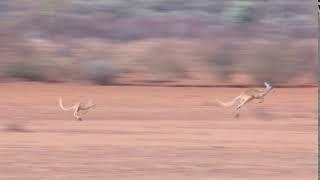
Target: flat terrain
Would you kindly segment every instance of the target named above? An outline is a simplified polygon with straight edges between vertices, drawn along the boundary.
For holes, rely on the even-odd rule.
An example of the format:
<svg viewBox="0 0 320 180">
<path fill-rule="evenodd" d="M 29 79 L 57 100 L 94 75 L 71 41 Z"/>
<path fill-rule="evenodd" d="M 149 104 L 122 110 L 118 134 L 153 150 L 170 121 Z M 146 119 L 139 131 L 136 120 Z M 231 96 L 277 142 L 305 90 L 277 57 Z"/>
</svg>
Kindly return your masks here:
<svg viewBox="0 0 320 180">
<path fill-rule="evenodd" d="M 208 88 L 108 86 L 98 86 L 67 84 L 12 83 L 1 83 L 0 88 L 1 99 L 0 110 L 0 179 L 7 180 L 67 180 L 71 179 L 84 180 L 88 179 L 145 180 L 225 180 L 229 179 L 258 180 L 288 180 L 317 179 L 317 88 L 300 88 L 276 89 L 267 96 L 264 103 L 251 102 L 242 110 L 239 118 L 235 118 L 232 110 L 214 106 L 214 99 L 229 100 L 244 89 L 238 88 Z M 57 105 L 59 96 L 63 97 L 66 105 L 78 100 L 86 101 L 90 97 L 96 101 L 97 108 L 85 115 L 83 121 L 74 120 L 71 112 L 61 111 Z"/>
</svg>

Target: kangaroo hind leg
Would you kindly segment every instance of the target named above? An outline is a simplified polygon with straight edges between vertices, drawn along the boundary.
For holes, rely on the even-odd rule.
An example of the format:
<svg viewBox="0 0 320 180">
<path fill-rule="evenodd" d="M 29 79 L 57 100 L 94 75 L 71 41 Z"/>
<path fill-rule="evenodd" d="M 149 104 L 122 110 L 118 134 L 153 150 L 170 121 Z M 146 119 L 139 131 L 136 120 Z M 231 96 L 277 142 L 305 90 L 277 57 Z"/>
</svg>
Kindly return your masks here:
<svg viewBox="0 0 320 180">
<path fill-rule="evenodd" d="M 79 107 L 77 107 L 74 112 L 74 116 L 76 119 L 81 121 L 83 119 L 78 115 L 79 111 Z"/>
<path fill-rule="evenodd" d="M 243 98 L 240 100 L 240 104 L 236 107 L 236 110 L 238 110 L 243 106 L 248 103 L 251 99 L 251 97 L 247 97 L 249 98 Z"/>
</svg>

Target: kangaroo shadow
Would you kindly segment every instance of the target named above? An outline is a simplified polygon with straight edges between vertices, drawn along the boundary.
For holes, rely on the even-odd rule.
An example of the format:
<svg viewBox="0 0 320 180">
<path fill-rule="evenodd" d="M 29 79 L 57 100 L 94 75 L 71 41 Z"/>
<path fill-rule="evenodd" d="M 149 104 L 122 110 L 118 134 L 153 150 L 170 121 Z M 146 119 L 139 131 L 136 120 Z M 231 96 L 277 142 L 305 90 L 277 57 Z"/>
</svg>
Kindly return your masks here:
<svg viewBox="0 0 320 180">
<path fill-rule="evenodd" d="M 261 120 L 266 121 L 272 121 L 275 117 L 276 116 L 272 113 L 268 111 L 264 108 L 257 108 L 255 109 L 254 110 L 254 116 Z"/>
</svg>

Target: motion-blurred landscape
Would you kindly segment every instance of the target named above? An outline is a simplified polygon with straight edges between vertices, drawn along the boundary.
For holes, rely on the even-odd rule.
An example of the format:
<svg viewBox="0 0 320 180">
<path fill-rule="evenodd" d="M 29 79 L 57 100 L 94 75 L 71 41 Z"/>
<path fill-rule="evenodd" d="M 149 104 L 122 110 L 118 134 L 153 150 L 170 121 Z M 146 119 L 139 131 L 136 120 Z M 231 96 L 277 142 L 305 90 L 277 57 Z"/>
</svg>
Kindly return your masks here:
<svg viewBox="0 0 320 180">
<path fill-rule="evenodd" d="M 317 178 L 318 116 L 317 72 L 318 68 L 317 47 L 318 28 L 316 3 L 312 1 L 293 0 L 84 0 L 0 0 L 0 158 L 0 180 L 197 180 L 308 180 Z M 236 112 L 234 107 L 228 108 L 218 107 L 215 100 L 230 101 L 250 86 L 262 87 L 265 80 L 275 87 L 265 98 L 263 103 L 253 100 Z M 83 116 L 83 121 L 76 120 L 71 111 L 62 111 L 57 103 L 60 95 L 66 106 L 91 99 L 98 105 Z"/>
<path fill-rule="evenodd" d="M 138 0 L 44 0 L 40 1 L 24 0 L 1 0 L 0 5 L 0 14 L 1 24 L 0 28 L 1 80 L 16 79 L 53 82 L 90 81 L 99 84 L 187 84 L 191 85 L 238 84 L 253 84 L 269 81 L 273 83 L 306 84 L 317 84 L 317 12 L 313 1 L 258 0 L 260 1 L 240 0 L 216 1 L 210 0 L 154 0 L 150 1 Z"/>
</svg>

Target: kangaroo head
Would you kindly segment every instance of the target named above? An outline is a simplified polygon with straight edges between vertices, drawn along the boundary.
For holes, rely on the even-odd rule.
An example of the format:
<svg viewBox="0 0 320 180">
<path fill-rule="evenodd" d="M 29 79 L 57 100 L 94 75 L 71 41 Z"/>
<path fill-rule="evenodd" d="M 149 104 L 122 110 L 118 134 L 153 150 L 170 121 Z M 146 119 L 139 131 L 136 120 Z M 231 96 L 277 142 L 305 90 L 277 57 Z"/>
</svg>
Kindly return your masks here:
<svg viewBox="0 0 320 180">
<path fill-rule="evenodd" d="M 265 82 L 264 83 L 266 87 L 266 92 L 268 92 L 272 90 L 273 88 L 269 83 Z"/>
</svg>

